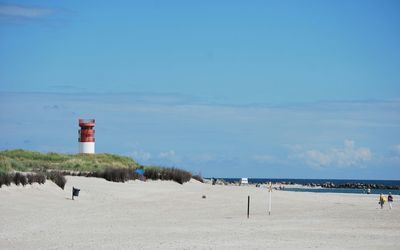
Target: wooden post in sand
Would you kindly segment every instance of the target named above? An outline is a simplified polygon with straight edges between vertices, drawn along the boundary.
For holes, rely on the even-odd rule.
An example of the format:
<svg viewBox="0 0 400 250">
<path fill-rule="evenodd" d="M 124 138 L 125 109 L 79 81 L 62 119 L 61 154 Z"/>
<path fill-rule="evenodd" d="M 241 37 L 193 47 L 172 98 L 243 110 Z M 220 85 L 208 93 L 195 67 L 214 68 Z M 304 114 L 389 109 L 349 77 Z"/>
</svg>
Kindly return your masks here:
<svg viewBox="0 0 400 250">
<path fill-rule="evenodd" d="M 269 196 L 268 211 L 270 216 L 271 212 L 271 206 L 272 198 L 271 200 L 272 192 L 272 184 L 273 183 L 269 182 Z"/>
<path fill-rule="evenodd" d="M 250 196 L 248 196 L 248 200 L 247 213 L 247 218 L 249 218 L 249 214 L 250 202 Z"/>
</svg>

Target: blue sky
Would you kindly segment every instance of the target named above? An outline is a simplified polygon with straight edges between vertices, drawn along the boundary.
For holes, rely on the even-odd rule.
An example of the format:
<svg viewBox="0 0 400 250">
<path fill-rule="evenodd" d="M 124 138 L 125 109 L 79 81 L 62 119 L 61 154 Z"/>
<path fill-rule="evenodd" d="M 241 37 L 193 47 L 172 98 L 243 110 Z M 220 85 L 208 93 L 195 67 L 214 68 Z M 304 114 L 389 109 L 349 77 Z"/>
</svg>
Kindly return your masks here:
<svg viewBox="0 0 400 250">
<path fill-rule="evenodd" d="M 130 156 L 142 163 L 181 167 L 207 176 L 252 177 L 337 178 L 400 179 L 400 173 L 400 44 L 400 3 L 395 1 L 121 1 L 114 3 L 106 1 L 0 1 L 0 142 L 0 149 L 22 148 L 47 152 L 52 151 L 73 153 L 77 151 L 77 118 L 84 117 L 97 119 L 96 152 L 111 152 Z"/>
</svg>

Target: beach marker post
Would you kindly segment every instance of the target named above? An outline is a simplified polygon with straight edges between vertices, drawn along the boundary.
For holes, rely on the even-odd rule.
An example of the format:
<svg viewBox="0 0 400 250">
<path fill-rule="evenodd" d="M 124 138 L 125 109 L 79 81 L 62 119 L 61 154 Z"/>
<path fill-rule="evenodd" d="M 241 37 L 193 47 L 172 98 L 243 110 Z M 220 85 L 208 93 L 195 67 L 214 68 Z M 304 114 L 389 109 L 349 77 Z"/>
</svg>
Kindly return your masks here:
<svg viewBox="0 0 400 250">
<path fill-rule="evenodd" d="M 272 196 L 271 198 L 272 194 L 272 182 L 269 182 L 269 189 L 268 187 L 269 191 L 268 189 L 269 193 L 269 197 L 268 210 L 270 216 L 271 213 L 271 206 L 272 198 L 271 200 Z"/>
<path fill-rule="evenodd" d="M 249 214 L 250 204 L 250 196 L 248 196 L 248 200 L 247 213 L 247 218 L 249 218 Z"/>
</svg>

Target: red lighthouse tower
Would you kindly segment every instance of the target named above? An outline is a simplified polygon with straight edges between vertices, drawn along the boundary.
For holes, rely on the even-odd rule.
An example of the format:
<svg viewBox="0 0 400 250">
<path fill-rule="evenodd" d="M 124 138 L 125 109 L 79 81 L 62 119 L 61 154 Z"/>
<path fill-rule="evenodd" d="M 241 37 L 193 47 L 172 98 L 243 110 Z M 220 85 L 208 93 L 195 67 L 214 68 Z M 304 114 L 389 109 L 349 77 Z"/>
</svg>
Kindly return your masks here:
<svg viewBox="0 0 400 250">
<path fill-rule="evenodd" d="M 95 124 L 95 119 L 79 119 L 79 126 L 80 128 L 79 133 L 79 137 L 78 142 L 79 140 L 79 153 L 92 154 L 96 153 L 95 152 L 95 140 L 94 136 L 95 132 L 94 128 Z"/>
</svg>

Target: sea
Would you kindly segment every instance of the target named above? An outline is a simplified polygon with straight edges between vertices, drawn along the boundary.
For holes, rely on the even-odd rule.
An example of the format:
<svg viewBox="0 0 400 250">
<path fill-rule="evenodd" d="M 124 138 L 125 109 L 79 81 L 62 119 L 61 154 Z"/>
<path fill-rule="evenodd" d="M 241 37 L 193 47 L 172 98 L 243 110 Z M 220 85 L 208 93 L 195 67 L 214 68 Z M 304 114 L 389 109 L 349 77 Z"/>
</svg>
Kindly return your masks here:
<svg viewBox="0 0 400 250">
<path fill-rule="evenodd" d="M 372 184 L 390 186 L 400 186 L 400 180 L 362 180 L 340 179 L 305 179 L 265 178 L 248 178 L 248 182 L 251 184 L 264 184 L 269 182 L 276 183 L 281 183 L 283 182 L 303 185 L 311 183 L 317 184 L 321 184 L 329 182 L 333 183 L 337 185 L 349 183 L 355 183 Z M 297 188 L 285 188 L 285 191 L 302 192 L 307 192 L 330 193 L 343 193 L 366 194 L 366 190 L 362 189 L 342 188 L 333 188 L 311 187 L 304 186 Z M 371 194 L 387 194 L 390 192 L 394 195 L 400 195 L 400 189 L 371 189 Z M 218 179 L 222 179 L 227 182 L 239 182 L 241 178 L 216 178 Z"/>
</svg>

